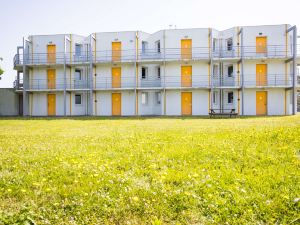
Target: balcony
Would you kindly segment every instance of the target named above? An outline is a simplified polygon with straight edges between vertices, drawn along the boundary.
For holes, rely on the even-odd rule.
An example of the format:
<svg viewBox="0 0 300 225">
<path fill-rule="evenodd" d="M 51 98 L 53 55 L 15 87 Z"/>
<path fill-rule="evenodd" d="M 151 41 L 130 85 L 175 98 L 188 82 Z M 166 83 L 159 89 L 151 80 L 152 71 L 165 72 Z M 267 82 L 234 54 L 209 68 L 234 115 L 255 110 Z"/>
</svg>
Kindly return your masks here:
<svg viewBox="0 0 300 225">
<path fill-rule="evenodd" d="M 23 79 L 16 79 L 15 81 L 14 79 L 13 85 L 14 89 L 18 91 L 23 90 Z"/>
<path fill-rule="evenodd" d="M 291 46 L 288 46 L 287 50 L 285 45 L 268 45 L 264 48 L 257 48 L 257 46 L 243 46 L 242 48 L 244 56 L 244 58 L 279 58 L 292 57 L 292 50 Z"/>
<path fill-rule="evenodd" d="M 134 76 L 130 77 L 115 78 L 115 79 L 111 77 L 105 77 L 97 76 L 97 77 L 94 84 L 94 89 L 97 90 L 110 90 L 117 89 L 115 90 L 122 89 L 132 89 L 136 87 L 136 79 Z"/>
<path fill-rule="evenodd" d="M 96 63 L 120 63 L 131 62 L 135 62 L 136 58 L 136 50 L 134 49 L 130 49 L 126 50 L 119 50 L 121 51 L 114 50 L 116 51 L 109 50 L 97 51 L 93 51 L 93 62 Z"/>
<path fill-rule="evenodd" d="M 241 83 L 240 84 L 240 79 L 237 78 L 237 76 L 227 77 L 228 76 L 213 75 L 212 77 L 211 84 L 213 88 L 235 88 L 240 87 Z"/>
<path fill-rule="evenodd" d="M 131 63 L 136 61 L 141 62 L 161 61 L 166 60 L 166 61 L 205 60 L 210 60 L 210 52 L 211 50 L 212 57 L 216 59 L 221 59 L 240 58 L 243 53 L 244 58 L 281 58 L 292 57 L 292 47 L 289 45 L 287 50 L 285 45 L 269 45 L 264 48 L 258 48 L 255 46 L 232 46 L 230 50 L 219 48 L 214 49 L 207 47 L 194 47 L 190 49 L 184 49 L 184 51 L 180 48 L 169 48 L 157 50 L 158 49 L 145 49 L 137 51 L 134 49 L 129 49 L 118 51 L 106 50 L 96 51 L 92 52 L 93 58 L 93 63 L 124 63 L 129 62 Z M 80 55 L 68 52 L 58 52 L 54 53 L 40 53 L 26 54 L 24 60 L 22 54 L 16 54 L 13 60 L 14 66 L 31 65 L 41 65 L 70 64 L 86 64 L 90 63 L 90 52 L 83 52 Z"/>
<path fill-rule="evenodd" d="M 214 75 L 209 79 L 208 75 L 193 75 L 187 78 L 182 78 L 181 75 L 167 75 L 158 79 L 157 78 L 141 79 L 136 80 L 135 76 L 116 78 L 99 76 L 94 81 L 93 86 L 95 90 L 111 90 L 142 89 L 160 89 L 164 88 L 171 89 L 197 89 L 220 88 L 241 88 L 242 82 L 242 78 L 238 79 L 237 76 L 230 77 Z M 30 79 L 25 86 L 22 79 L 14 81 L 14 88 L 17 90 L 23 90 L 23 86 L 26 90 L 35 91 L 53 91 L 74 90 L 89 90 L 90 84 L 88 80 L 66 80 L 66 85 L 63 79 L 50 80 L 48 79 Z M 291 76 L 283 74 L 268 74 L 265 78 L 256 77 L 256 74 L 245 74 L 244 85 L 245 88 L 272 88 L 276 87 L 281 88 L 289 88 L 293 85 Z"/>
<path fill-rule="evenodd" d="M 90 58 L 88 54 L 83 54 L 79 55 L 67 53 L 59 52 L 54 54 L 41 53 L 27 54 L 25 55 L 25 59 L 23 58 L 23 54 L 16 54 L 14 57 L 13 62 L 15 67 L 18 66 L 25 64 L 30 66 L 35 65 L 61 65 L 65 63 L 66 61 L 66 64 L 74 64 L 89 63 Z"/>
<path fill-rule="evenodd" d="M 292 87 L 293 83 L 292 84 L 292 79 L 291 75 L 286 76 L 285 74 L 267 74 L 267 76 L 265 77 L 256 77 L 256 75 L 245 74 L 244 86 L 250 88 L 269 87 L 284 87 L 282 88 Z"/>
<path fill-rule="evenodd" d="M 46 79 L 30 79 L 24 86 L 26 90 L 43 91 L 43 90 L 48 91 L 57 91 L 64 90 L 65 88 L 68 90 L 81 90 L 88 89 L 89 87 L 89 82 L 85 80 L 77 80 L 67 81 L 67 83 L 65 85 L 64 79 L 56 79 L 52 80 Z"/>
</svg>

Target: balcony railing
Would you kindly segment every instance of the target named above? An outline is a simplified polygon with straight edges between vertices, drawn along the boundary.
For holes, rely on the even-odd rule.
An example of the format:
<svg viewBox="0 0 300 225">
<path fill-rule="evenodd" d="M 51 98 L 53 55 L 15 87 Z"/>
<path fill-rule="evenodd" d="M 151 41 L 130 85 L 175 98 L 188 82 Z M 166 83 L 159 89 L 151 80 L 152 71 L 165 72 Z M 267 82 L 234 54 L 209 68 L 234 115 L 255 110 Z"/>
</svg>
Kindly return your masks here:
<svg viewBox="0 0 300 225">
<path fill-rule="evenodd" d="M 15 81 L 14 79 L 13 85 L 14 89 L 19 90 L 23 90 L 23 79 L 16 79 Z"/>
<path fill-rule="evenodd" d="M 244 86 L 247 87 L 291 87 L 293 84 L 291 75 L 286 76 L 285 74 L 267 74 L 265 77 L 261 76 L 256 77 L 256 75 L 245 75 Z"/>
<path fill-rule="evenodd" d="M 292 46 L 288 46 L 288 48 L 284 45 L 269 45 L 264 48 L 257 49 L 257 46 L 233 46 L 229 49 L 225 48 L 214 48 L 216 49 L 205 47 L 193 47 L 190 49 L 185 49 L 184 51 L 180 48 L 175 48 L 145 49 L 137 51 L 134 49 L 129 49 L 118 51 L 107 50 L 95 51 L 92 52 L 93 59 L 93 63 L 103 63 L 126 62 L 135 62 L 137 59 L 139 62 L 154 61 L 160 61 L 165 60 L 169 61 L 184 60 L 193 60 L 210 59 L 210 51 L 213 58 L 240 58 L 242 55 L 246 58 L 262 58 L 266 57 L 273 58 L 277 58 L 292 57 Z M 14 66 L 23 64 L 30 65 L 64 64 L 65 61 L 67 64 L 86 63 L 90 62 L 90 52 L 83 52 L 80 54 L 76 54 L 68 52 L 59 52 L 51 54 L 42 53 L 25 54 L 25 59 L 23 59 L 23 55 L 14 55 Z"/>
<path fill-rule="evenodd" d="M 167 75 L 159 79 L 157 78 L 136 79 L 134 76 L 117 78 L 97 76 L 93 83 L 93 88 L 97 90 L 120 89 L 126 89 L 143 88 L 147 89 L 156 88 L 209 88 L 240 88 L 244 83 L 244 87 L 248 88 L 271 87 L 293 87 L 292 78 L 289 74 L 286 78 L 286 74 L 268 74 L 266 77 L 256 76 L 256 74 L 245 74 L 244 82 L 236 76 L 230 77 L 214 75 L 209 79 L 208 75 L 193 75 L 190 77 L 181 77 L 181 75 Z M 24 87 L 28 90 L 64 90 L 65 88 L 68 90 L 77 90 L 88 89 L 90 88 L 90 84 L 88 80 L 66 80 L 66 85 L 63 79 L 49 80 L 51 79 L 30 79 L 24 86 L 23 84 L 23 80 L 15 80 L 14 85 L 15 89 L 21 89 Z"/>
<path fill-rule="evenodd" d="M 88 89 L 89 87 L 89 82 L 85 80 L 77 80 L 67 81 L 65 85 L 65 83 L 63 79 L 52 79 L 54 80 L 46 79 L 31 79 L 25 84 L 24 85 L 25 89 L 30 90 L 64 90 L 65 88 L 68 89 L 79 89 L 77 90 L 84 89 Z"/>
</svg>

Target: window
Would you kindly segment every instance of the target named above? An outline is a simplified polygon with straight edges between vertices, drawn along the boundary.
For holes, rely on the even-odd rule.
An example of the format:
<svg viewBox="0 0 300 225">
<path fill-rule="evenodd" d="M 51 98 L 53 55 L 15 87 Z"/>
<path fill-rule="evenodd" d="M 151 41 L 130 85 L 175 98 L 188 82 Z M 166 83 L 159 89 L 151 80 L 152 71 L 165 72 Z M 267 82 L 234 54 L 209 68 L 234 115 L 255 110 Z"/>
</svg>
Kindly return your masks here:
<svg viewBox="0 0 300 225">
<path fill-rule="evenodd" d="M 214 77 L 218 77 L 219 72 L 218 69 L 218 65 L 213 65 L 213 75 Z"/>
<path fill-rule="evenodd" d="M 156 102 L 158 105 L 161 104 L 161 93 L 160 92 L 156 92 L 155 94 L 156 98 Z"/>
<path fill-rule="evenodd" d="M 233 77 L 233 65 L 230 65 L 227 67 L 227 71 L 228 77 Z"/>
<path fill-rule="evenodd" d="M 156 48 L 156 52 L 159 53 L 161 53 L 161 50 L 160 41 L 156 41 L 155 44 Z"/>
<path fill-rule="evenodd" d="M 217 43 L 217 39 L 215 38 L 213 38 L 213 51 L 216 51 Z"/>
<path fill-rule="evenodd" d="M 148 48 L 148 43 L 146 41 L 142 41 L 142 53 L 146 53 L 146 49 Z"/>
<path fill-rule="evenodd" d="M 81 70 L 79 69 L 75 69 L 75 80 L 82 80 Z"/>
<path fill-rule="evenodd" d="M 233 92 L 228 92 L 228 104 L 232 104 L 233 102 Z"/>
<path fill-rule="evenodd" d="M 148 93 L 146 92 L 142 92 L 142 96 L 141 101 L 142 101 L 142 105 L 146 105 L 148 102 Z"/>
<path fill-rule="evenodd" d="M 80 56 L 81 54 L 81 45 L 79 44 L 75 44 L 75 54 L 76 56 Z"/>
<path fill-rule="evenodd" d="M 217 104 L 217 96 L 218 92 L 216 91 L 214 91 L 213 94 L 213 104 Z"/>
<path fill-rule="evenodd" d="M 227 51 L 232 51 L 233 43 L 233 42 L 232 38 L 230 38 L 226 40 L 227 47 Z"/>
<path fill-rule="evenodd" d="M 142 79 L 146 79 L 148 74 L 147 75 L 148 71 L 148 68 L 144 67 L 142 67 Z"/>
<path fill-rule="evenodd" d="M 77 105 L 81 105 L 82 103 L 82 95 L 80 94 L 75 94 L 75 104 Z"/>
<path fill-rule="evenodd" d="M 155 69 L 157 69 L 157 79 L 160 79 L 161 77 L 161 68 L 159 66 Z"/>
</svg>

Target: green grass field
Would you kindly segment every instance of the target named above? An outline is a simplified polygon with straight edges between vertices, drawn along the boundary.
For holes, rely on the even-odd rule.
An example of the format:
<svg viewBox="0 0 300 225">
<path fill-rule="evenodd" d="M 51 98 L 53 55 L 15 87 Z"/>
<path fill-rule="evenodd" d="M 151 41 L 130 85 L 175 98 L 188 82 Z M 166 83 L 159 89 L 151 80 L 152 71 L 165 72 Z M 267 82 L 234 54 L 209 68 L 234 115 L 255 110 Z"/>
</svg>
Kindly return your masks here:
<svg viewBox="0 0 300 225">
<path fill-rule="evenodd" d="M 300 224 L 300 116 L 226 119 L 184 118 L 111 118 L 25 119 L 1 118 L 0 124 L 0 224 L 185 224 Z"/>
</svg>

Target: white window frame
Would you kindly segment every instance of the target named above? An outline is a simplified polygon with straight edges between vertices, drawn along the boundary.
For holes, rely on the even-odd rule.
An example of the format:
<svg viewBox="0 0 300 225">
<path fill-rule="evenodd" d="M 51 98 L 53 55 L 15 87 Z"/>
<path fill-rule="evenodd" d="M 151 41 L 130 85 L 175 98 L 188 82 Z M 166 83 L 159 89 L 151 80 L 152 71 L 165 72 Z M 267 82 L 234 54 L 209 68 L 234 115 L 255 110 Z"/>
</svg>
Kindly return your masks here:
<svg viewBox="0 0 300 225">
<path fill-rule="evenodd" d="M 148 48 L 148 42 L 146 41 L 142 41 L 142 53 L 145 54 Z"/>
<path fill-rule="evenodd" d="M 77 80 L 81 81 L 82 79 L 82 69 L 75 69 L 75 77 L 74 75 L 75 79 L 76 80 Z M 78 72 L 80 72 L 80 79 L 77 79 L 76 74 Z"/>
<path fill-rule="evenodd" d="M 155 49 L 156 53 L 159 53 L 160 55 L 161 51 L 161 45 L 160 40 L 157 40 L 155 43 Z"/>
<path fill-rule="evenodd" d="M 161 78 L 161 68 L 162 67 L 158 66 L 156 68 L 156 77 L 159 81 Z"/>
<path fill-rule="evenodd" d="M 233 49 L 233 38 L 232 37 L 227 39 L 226 40 L 226 50 L 228 51 L 232 51 Z M 231 46 L 229 48 L 229 40 L 231 42 Z"/>
<path fill-rule="evenodd" d="M 161 103 L 161 92 L 155 92 L 155 99 L 156 97 L 155 101 L 157 105 L 160 105 Z"/>
<path fill-rule="evenodd" d="M 82 51 L 82 46 L 83 48 L 82 44 L 76 43 L 75 44 L 75 56 L 81 56 L 82 54 L 81 55 Z M 81 48 L 80 49 L 80 51 L 78 55 L 77 47 Z"/>
<path fill-rule="evenodd" d="M 217 78 L 219 74 L 219 65 L 218 64 L 214 64 L 213 67 L 213 77 Z"/>
<path fill-rule="evenodd" d="M 232 78 L 234 73 L 234 69 L 233 64 L 229 64 L 231 65 L 227 65 L 227 76 L 230 78 Z M 230 76 L 229 72 L 229 68 L 232 67 L 232 73 Z"/>
<path fill-rule="evenodd" d="M 229 91 L 228 93 L 227 91 L 227 104 L 233 104 L 234 102 L 234 95 L 233 91 Z M 232 92 L 232 100 L 231 101 L 233 102 L 229 102 L 229 94 L 231 94 Z"/>
<path fill-rule="evenodd" d="M 141 104 L 143 105 L 147 105 L 148 103 L 148 92 L 142 92 L 141 95 Z"/>
<path fill-rule="evenodd" d="M 79 93 L 75 94 L 74 101 L 75 99 L 75 105 L 82 105 L 82 94 L 77 94 Z M 80 96 L 80 103 L 76 103 L 76 96 Z"/>
<path fill-rule="evenodd" d="M 148 78 L 148 67 L 142 67 L 141 70 L 142 70 L 141 73 L 141 79 L 143 80 L 147 80 Z M 143 78 L 143 68 L 145 72 L 145 78 Z"/>
<path fill-rule="evenodd" d="M 218 102 L 217 98 L 218 96 L 218 92 L 217 91 L 213 91 L 213 104 L 217 104 Z"/>
<path fill-rule="evenodd" d="M 217 48 L 217 38 L 213 38 L 213 51 L 215 52 Z"/>
</svg>

